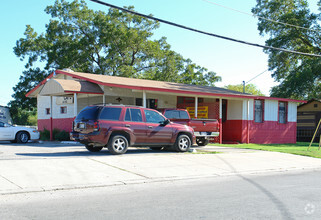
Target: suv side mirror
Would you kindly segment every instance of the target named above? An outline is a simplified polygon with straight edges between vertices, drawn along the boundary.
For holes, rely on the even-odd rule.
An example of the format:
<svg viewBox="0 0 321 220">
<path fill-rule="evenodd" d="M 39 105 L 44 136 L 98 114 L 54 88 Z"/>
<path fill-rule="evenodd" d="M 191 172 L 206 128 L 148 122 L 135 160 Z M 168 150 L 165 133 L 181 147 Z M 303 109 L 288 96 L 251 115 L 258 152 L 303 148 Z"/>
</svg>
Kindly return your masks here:
<svg viewBox="0 0 321 220">
<path fill-rule="evenodd" d="M 161 126 L 165 126 L 171 122 L 169 121 L 171 120 L 167 119 L 159 124 L 163 125 Z"/>
</svg>

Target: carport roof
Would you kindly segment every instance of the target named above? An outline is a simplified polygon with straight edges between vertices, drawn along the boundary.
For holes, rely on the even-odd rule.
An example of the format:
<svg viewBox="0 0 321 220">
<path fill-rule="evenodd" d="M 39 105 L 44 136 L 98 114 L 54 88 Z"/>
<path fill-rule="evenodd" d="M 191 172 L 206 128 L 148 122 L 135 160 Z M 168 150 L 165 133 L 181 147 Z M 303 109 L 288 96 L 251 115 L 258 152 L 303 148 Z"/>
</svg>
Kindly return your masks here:
<svg viewBox="0 0 321 220">
<path fill-rule="evenodd" d="M 137 90 L 154 91 L 172 93 L 178 93 L 187 95 L 202 96 L 229 97 L 248 99 L 272 99 L 304 103 L 306 101 L 278 98 L 260 96 L 256 96 L 222 88 L 216 87 L 193 85 L 185 84 L 169 82 L 150 80 L 130 78 L 95 74 L 77 72 L 62 70 L 57 70 L 52 74 L 50 76 L 29 92 L 25 95 L 28 97 L 35 97 L 39 92 L 39 87 L 41 87 L 47 83 L 48 79 L 52 78 L 56 74 L 61 74 L 69 76 L 75 79 L 81 80 L 93 83 L 93 84 L 114 87 L 132 89 Z"/>
</svg>

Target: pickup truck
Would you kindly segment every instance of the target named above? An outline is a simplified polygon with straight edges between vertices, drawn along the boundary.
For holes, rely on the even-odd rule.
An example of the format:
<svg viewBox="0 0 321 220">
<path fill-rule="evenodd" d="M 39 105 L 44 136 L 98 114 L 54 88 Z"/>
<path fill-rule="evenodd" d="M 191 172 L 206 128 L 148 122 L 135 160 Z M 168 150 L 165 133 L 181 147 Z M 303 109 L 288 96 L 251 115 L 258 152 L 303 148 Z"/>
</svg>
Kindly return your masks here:
<svg viewBox="0 0 321 220">
<path fill-rule="evenodd" d="M 215 137 L 219 136 L 219 122 L 215 119 L 191 119 L 189 114 L 187 110 L 183 109 L 160 109 L 159 111 L 167 118 L 171 120 L 173 122 L 190 126 L 194 129 L 194 133 L 196 137 L 196 142 L 198 146 L 204 146 L 208 144 L 211 137 Z"/>
</svg>

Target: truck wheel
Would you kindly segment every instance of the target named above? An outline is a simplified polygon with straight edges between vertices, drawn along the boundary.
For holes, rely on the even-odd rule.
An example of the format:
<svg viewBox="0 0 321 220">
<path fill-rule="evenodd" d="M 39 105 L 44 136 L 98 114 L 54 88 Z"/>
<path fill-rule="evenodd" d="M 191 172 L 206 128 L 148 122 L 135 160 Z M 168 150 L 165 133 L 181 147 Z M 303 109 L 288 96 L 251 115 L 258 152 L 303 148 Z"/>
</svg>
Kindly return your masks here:
<svg viewBox="0 0 321 220">
<path fill-rule="evenodd" d="M 206 146 L 209 142 L 209 140 L 204 138 L 197 138 L 196 141 L 197 145 L 200 146 Z"/>
<path fill-rule="evenodd" d="M 189 137 L 186 135 L 179 135 L 177 138 L 176 142 L 174 147 L 177 152 L 187 152 L 189 149 L 191 145 L 191 141 Z"/>
<path fill-rule="evenodd" d="M 16 136 L 16 141 L 19 143 L 27 143 L 29 139 L 29 136 L 27 132 L 23 131 L 19 132 Z"/>
<path fill-rule="evenodd" d="M 93 152 L 97 152 L 101 151 L 103 147 L 94 147 L 96 146 L 86 144 L 85 146 L 88 151 Z"/>
<path fill-rule="evenodd" d="M 126 153 L 126 152 L 128 148 L 128 142 L 127 138 L 122 135 L 116 135 L 115 137 L 114 135 L 108 145 L 108 149 L 111 154 L 117 155 Z"/>
</svg>

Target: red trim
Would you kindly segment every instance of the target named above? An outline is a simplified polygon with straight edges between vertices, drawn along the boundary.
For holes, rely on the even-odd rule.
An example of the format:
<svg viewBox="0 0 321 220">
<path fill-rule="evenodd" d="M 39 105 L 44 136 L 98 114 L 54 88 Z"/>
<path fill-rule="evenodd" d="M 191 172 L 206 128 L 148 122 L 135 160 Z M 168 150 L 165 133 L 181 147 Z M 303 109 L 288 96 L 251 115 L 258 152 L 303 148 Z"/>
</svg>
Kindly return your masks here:
<svg viewBox="0 0 321 220">
<path fill-rule="evenodd" d="M 123 88 L 141 90 L 145 90 L 163 92 L 167 92 L 171 93 L 175 92 L 176 93 L 186 94 L 201 95 L 205 96 L 226 97 L 230 97 L 258 99 L 267 99 L 271 100 L 288 101 L 293 102 L 306 103 L 307 101 L 300 100 L 296 100 L 281 98 L 270 97 L 260 96 L 256 96 L 248 95 L 250 96 L 242 95 L 234 95 L 228 94 L 212 93 L 198 92 L 190 91 L 186 91 L 171 89 L 167 89 L 148 87 L 136 86 L 132 86 L 122 85 L 110 83 L 103 83 L 100 81 L 93 80 L 86 77 L 82 77 L 75 74 L 68 72 L 66 72 L 59 70 L 54 71 L 58 74 L 62 74 L 70 76 L 74 78 L 81 79 L 94 83 L 101 85 L 113 87 Z"/>
<path fill-rule="evenodd" d="M 254 99 L 253 106 L 253 122 L 256 123 L 263 123 L 265 119 L 264 117 L 265 109 L 265 100 L 263 99 Z M 255 101 L 257 100 L 262 101 L 261 104 L 262 115 L 261 118 L 262 122 L 255 122 Z"/>
<path fill-rule="evenodd" d="M 54 118 L 50 117 L 50 141 L 53 141 L 53 119 Z"/>
<path fill-rule="evenodd" d="M 27 97 L 42 85 L 44 85 L 47 81 L 49 79 L 53 77 L 54 73 L 55 72 L 52 73 L 42 81 L 34 88 L 28 92 L 25 96 Z"/>
<path fill-rule="evenodd" d="M 287 124 L 288 122 L 288 118 L 287 120 L 288 116 L 288 102 L 281 101 L 279 101 L 278 104 L 278 119 L 277 120 L 279 121 L 276 121 L 280 124 Z M 285 103 L 285 123 L 280 123 L 279 118 L 280 120 L 279 112 L 280 114 L 280 108 L 279 110 L 280 106 L 280 103 L 282 103 L 280 102 Z"/>
</svg>

